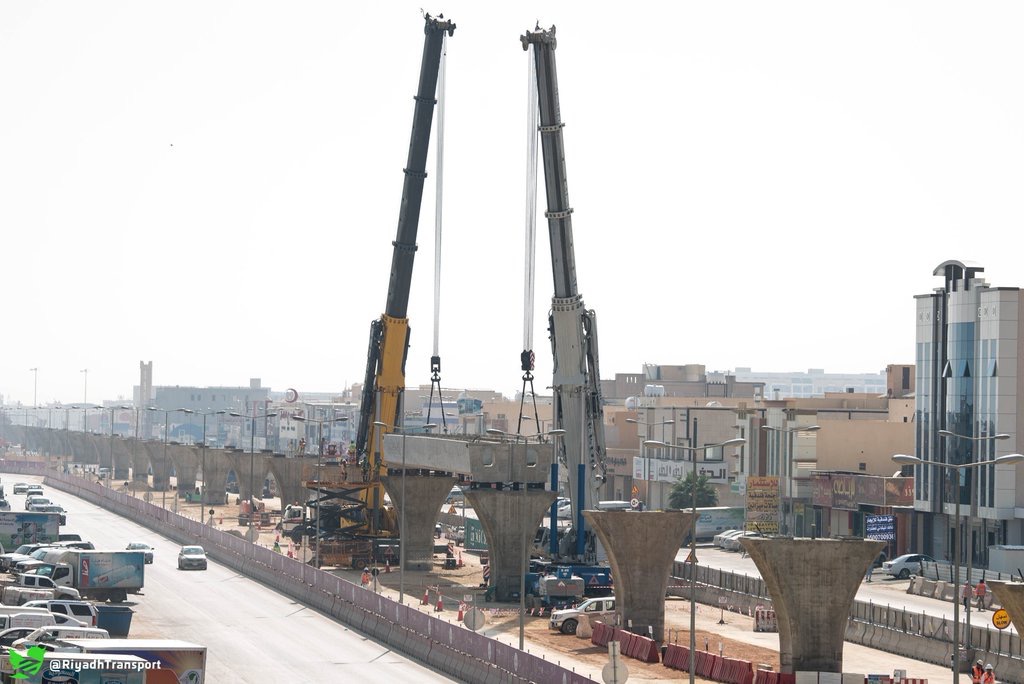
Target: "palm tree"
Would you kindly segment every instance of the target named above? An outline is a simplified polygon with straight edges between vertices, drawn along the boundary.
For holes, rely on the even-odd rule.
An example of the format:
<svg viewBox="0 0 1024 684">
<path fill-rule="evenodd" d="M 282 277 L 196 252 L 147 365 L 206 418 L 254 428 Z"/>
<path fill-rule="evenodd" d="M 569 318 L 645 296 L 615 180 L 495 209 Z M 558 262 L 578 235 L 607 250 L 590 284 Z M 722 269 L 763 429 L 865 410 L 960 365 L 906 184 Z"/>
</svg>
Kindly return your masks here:
<svg viewBox="0 0 1024 684">
<path fill-rule="evenodd" d="M 694 475 L 691 471 L 683 478 L 679 478 L 672 486 L 669 496 L 669 506 L 678 509 L 687 509 L 693 506 L 694 494 L 696 494 L 696 507 L 713 507 L 718 505 L 718 497 L 717 492 L 711 484 L 708 474 L 700 474 L 694 481 Z"/>
</svg>

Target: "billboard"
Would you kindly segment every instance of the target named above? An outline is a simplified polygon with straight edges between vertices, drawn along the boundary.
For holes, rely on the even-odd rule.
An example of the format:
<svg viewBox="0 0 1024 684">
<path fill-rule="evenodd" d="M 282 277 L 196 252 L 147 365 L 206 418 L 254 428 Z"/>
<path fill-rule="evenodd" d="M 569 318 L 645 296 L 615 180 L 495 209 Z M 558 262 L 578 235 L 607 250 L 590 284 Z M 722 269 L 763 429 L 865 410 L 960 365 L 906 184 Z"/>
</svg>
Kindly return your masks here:
<svg viewBox="0 0 1024 684">
<path fill-rule="evenodd" d="M 748 477 L 746 491 L 746 508 L 745 527 L 749 530 L 756 530 L 768 534 L 777 534 L 779 530 L 780 517 L 779 478 L 774 476 L 764 476 L 762 477 Z"/>
</svg>

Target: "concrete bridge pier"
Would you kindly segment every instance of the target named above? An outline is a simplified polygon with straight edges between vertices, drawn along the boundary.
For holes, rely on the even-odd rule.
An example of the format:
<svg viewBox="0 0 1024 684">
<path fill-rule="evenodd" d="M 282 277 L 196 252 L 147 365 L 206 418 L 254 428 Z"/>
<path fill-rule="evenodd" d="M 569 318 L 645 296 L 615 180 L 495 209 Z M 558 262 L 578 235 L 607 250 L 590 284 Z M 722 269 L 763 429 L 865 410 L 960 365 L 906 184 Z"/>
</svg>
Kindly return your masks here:
<svg viewBox="0 0 1024 684">
<path fill-rule="evenodd" d="M 478 488 L 474 483 L 474 488 L 466 491 L 465 495 L 479 518 L 487 540 L 491 573 L 491 586 L 495 587 L 495 600 L 501 602 L 512 601 L 520 588 L 521 565 L 523 556 L 523 541 L 525 535 L 528 553 L 542 517 L 556 498 L 556 493 L 540 489 L 518 490 L 492 488 L 488 489 Z"/>
<path fill-rule="evenodd" d="M 527 546 L 527 553 L 544 514 L 556 497 L 556 493 L 544 489 L 550 470 L 552 449 L 549 445 L 514 441 L 498 441 L 482 440 L 467 445 L 470 470 L 473 480 L 473 487 L 464 493 L 473 507 L 482 526 L 488 543 L 491 579 L 496 601 L 510 601 L 519 592 L 525 537 Z"/>
<path fill-rule="evenodd" d="M 387 476 L 382 478 L 382 483 L 398 511 L 400 521 L 404 519 L 404 526 L 401 530 L 401 543 L 405 548 L 403 570 L 418 571 L 431 571 L 433 562 L 434 526 L 438 519 L 440 510 L 457 479 L 450 473 L 418 470 L 389 469 Z M 404 485 L 405 497 L 401 496 Z"/>
<path fill-rule="evenodd" d="M 631 624 L 635 632 L 651 635 L 659 643 L 664 640 L 664 621 L 665 597 L 674 557 L 691 526 L 692 513 L 683 511 L 583 511 L 584 517 L 597 534 L 608 555 L 612 569 L 616 600 L 616 612 L 622 626 Z"/>
<path fill-rule="evenodd" d="M 855 539 L 806 539 L 749 537 L 740 542 L 754 561 L 768 588 L 778 622 L 780 650 L 780 672 L 793 673 L 799 671 L 842 673 L 844 639 L 847 620 L 855 596 L 869 566 L 885 546 L 883 541 Z"/>
</svg>

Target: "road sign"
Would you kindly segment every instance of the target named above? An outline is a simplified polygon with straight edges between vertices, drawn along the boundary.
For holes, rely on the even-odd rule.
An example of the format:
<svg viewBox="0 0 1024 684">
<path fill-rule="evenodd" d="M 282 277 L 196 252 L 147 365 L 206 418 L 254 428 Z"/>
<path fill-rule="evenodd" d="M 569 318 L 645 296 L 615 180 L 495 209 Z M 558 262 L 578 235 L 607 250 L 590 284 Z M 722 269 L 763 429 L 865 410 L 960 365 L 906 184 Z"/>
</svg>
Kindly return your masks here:
<svg viewBox="0 0 1024 684">
<path fill-rule="evenodd" d="M 633 485 L 631 489 L 631 496 L 635 498 L 639 495 L 639 490 L 638 486 L 634 485 Z"/>
<path fill-rule="evenodd" d="M 463 622 L 469 629 L 476 631 L 480 629 L 486 624 L 487 620 L 485 613 L 481 610 L 477 608 L 472 608 L 465 612 Z"/>
<path fill-rule="evenodd" d="M 1010 622 L 1010 617 L 1008 612 L 1004 609 L 1000 609 L 993 612 L 992 622 L 995 627 L 1001 630 L 1009 626 Z"/>
<path fill-rule="evenodd" d="M 634 497 L 630 500 L 630 504 L 633 509 L 639 508 L 640 503 L 639 499 Z"/>
<path fill-rule="evenodd" d="M 692 563 L 696 564 L 698 561 L 694 550 L 691 549 L 687 557 L 684 562 L 687 563 Z"/>
</svg>

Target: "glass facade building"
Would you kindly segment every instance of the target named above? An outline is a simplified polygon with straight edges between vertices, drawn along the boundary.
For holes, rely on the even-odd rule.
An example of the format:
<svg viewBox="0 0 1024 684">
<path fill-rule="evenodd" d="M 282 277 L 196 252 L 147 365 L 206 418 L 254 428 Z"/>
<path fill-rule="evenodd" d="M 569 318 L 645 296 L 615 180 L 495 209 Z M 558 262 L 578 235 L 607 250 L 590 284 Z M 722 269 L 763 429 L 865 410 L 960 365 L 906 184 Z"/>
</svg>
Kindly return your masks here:
<svg viewBox="0 0 1024 684">
<path fill-rule="evenodd" d="M 992 288 L 979 275 L 985 269 L 969 262 L 947 260 L 932 273 L 943 278 L 943 286 L 916 298 L 916 350 L 915 441 L 916 455 L 926 460 L 962 465 L 1019 452 L 1016 428 L 1021 419 L 1021 324 L 1023 320 L 1019 288 Z M 912 545 L 915 550 L 952 561 L 955 503 L 959 500 L 963 522 L 960 532 L 963 563 L 971 552 L 973 562 L 985 563 L 988 545 L 1024 543 L 1024 525 L 1017 512 L 1024 518 L 1024 500 L 1018 500 L 1016 480 L 1020 471 L 1016 465 L 958 469 L 921 465 L 914 467 L 915 515 Z M 1010 439 L 994 440 L 998 433 L 1010 434 Z M 958 436 L 939 435 L 941 429 Z"/>
</svg>

